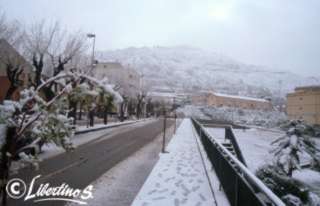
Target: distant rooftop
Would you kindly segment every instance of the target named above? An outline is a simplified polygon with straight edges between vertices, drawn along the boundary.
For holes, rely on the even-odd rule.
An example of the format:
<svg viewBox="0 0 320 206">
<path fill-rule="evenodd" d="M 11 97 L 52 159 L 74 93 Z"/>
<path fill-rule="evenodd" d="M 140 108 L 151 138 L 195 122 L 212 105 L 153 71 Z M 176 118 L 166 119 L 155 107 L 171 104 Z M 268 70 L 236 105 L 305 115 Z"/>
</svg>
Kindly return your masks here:
<svg viewBox="0 0 320 206">
<path fill-rule="evenodd" d="M 302 91 L 300 90 L 309 91 L 320 91 L 320 85 L 311 85 L 309 86 L 305 86 L 297 87 L 296 86 L 295 91 Z"/>
<path fill-rule="evenodd" d="M 269 102 L 269 101 L 264 99 L 258 98 L 257 98 L 242 96 L 231 95 L 219 93 L 213 92 L 213 94 L 217 96 L 230 98 L 241 99 L 255 101 L 265 102 Z"/>
</svg>

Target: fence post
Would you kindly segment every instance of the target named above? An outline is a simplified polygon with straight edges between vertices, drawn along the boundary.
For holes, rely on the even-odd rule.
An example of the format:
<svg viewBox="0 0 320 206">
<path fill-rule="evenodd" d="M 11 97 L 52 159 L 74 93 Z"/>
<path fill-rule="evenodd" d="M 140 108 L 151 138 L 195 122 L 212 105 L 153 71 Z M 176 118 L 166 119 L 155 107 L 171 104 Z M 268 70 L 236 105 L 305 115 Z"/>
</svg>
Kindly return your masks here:
<svg viewBox="0 0 320 206">
<path fill-rule="evenodd" d="M 177 115 L 175 110 L 174 119 L 174 135 L 176 132 L 177 127 L 176 129 L 177 126 Z"/>
<path fill-rule="evenodd" d="M 221 177 L 222 170 L 221 166 L 222 168 L 221 163 L 221 158 L 222 158 L 219 154 L 218 156 L 219 160 L 218 161 L 218 165 L 217 172 L 218 170 L 217 174 L 218 172 L 218 177 L 222 178 Z M 219 191 L 223 190 L 222 189 L 222 185 L 220 180 L 219 182 Z"/>
<path fill-rule="evenodd" d="M 235 188 L 235 206 L 238 206 L 238 197 L 239 189 L 238 178 L 236 175 Z"/>
</svg>

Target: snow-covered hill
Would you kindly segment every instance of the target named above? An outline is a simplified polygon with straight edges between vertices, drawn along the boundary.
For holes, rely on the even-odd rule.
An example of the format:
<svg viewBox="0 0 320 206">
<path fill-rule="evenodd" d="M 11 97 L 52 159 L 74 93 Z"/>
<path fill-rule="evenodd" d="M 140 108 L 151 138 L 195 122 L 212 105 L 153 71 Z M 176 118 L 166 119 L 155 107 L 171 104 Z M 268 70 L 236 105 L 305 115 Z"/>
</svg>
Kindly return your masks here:
<svg viewBox="0 0 320 206">
<path fill-rule="evenodd" d="M 98 52 L 97 57 L 99 61 L 117 61 L 136 70 L 144 76 L 144 82 L 150 89 L 167 88 L 175 90 L 194 91 L 213 89 L 217 91 L 232 94 L 246 95 L 259 97 L 268 95 L 269 91 L 274 95 L 284 95 L 296 86 L 316 84 L 320 84 L 320 77 L 305 77 L 289 72 L 271 69 L 260 66 L 250 65 L 242 63 L 212 51 L 195 48 L 182 46 L 178 47 L 154 47 L 130 48 L 119 50 Z"/>
</svg>

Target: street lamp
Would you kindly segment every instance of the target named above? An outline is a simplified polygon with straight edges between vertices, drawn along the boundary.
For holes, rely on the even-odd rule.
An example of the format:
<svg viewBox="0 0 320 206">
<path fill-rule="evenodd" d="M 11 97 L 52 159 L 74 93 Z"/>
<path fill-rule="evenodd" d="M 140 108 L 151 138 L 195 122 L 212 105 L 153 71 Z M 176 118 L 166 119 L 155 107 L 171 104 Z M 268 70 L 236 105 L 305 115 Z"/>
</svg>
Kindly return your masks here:
<svg viewBox="0 0 320 206">
<path fill-rule="evenodd" d="M 92 33 L 88 33 L 87 36 L 89 38 L 93 38 L 93 48 L 92 53 L 91 66 L 91 70 L 93 70 L 94 58 L 95 43 L 95 41 L 96 35 Z"/>
</svg>

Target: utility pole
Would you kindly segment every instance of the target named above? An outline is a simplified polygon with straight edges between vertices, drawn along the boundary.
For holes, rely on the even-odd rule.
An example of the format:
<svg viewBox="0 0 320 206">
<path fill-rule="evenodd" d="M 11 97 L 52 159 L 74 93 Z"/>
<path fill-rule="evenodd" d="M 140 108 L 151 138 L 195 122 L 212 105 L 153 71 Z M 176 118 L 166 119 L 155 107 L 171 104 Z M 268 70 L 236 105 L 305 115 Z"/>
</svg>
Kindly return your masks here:
<svg viewBox="0 0 320 206">
<path fill-rule="evenodd" d="M 93 38 L 93 46 L 92 53 L 91 62 L 91 66 L 89 74 L 93 75 L 92 72 L 93 74 L 94 62 L 94 55 L 95 45 L 95 41 L 96 35 L 92 33 L 88 33 L 87 36 L 89 38 Z M 91 127 L 95 126 L 94 125 L 94 112 L 95 114 L 94 108 L 90 108 L 89 113 L 88 111 L 89 125 Z"/>
<path fill-rule="evenodd" d="M 166 111 L 164 107 L 163 114 L 163 134 L 162 149 L 162 153 L 163 153 L 167 152 L 165 150 L 165 145 L 166 131 Z"/>
</svg>

